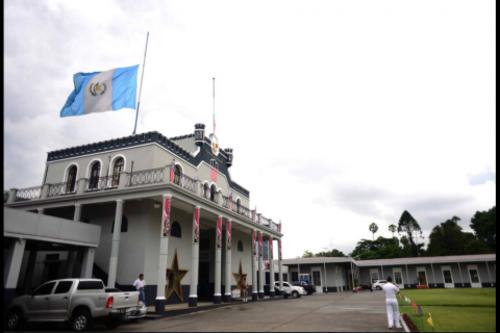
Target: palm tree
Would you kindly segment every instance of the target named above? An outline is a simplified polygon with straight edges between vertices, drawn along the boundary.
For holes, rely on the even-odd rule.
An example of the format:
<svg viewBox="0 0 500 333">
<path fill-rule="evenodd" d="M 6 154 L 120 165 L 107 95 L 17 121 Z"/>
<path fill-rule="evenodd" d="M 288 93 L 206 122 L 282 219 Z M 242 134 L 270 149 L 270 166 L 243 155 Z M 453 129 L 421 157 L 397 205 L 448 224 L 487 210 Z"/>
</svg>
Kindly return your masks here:
<svg viewBox="0 0 500 333">
<path fill-rule="evenodd" d="M 378 227 L 376 223 L 371 223 L 369 227 L 369 229 L 372 233 L 373 234 L 372 236 L 372 240 L 374 240 L 374 234 L 378 231 Z"/>
<path fill-rule="evenodd" d="M 392 224 L 388 226 L 389 231 L 393 234 L 393 239 L 394 237 L 394 233 L 396 232 L 397 228 L 397 226 L 393 224 Z"/>
</svg>

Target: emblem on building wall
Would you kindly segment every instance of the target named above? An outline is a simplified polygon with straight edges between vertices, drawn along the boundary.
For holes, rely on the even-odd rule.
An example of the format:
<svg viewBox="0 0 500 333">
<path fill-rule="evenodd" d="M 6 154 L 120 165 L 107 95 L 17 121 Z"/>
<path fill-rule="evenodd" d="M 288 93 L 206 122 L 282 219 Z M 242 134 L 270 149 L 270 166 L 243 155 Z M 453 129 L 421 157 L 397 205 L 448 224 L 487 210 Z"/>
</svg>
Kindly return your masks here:
<svg viewBox="0 0 500 333">
<path fill-rule="evenodd" d="M 188 270 L 184 270 L 179 268 L 177 250 L 175 250 L 175 254 L 173 260 L 171 268 L 167 269 L 167 284 L 165 292 L 166 298 L 167 300 L 175 293 L 180 301 L 184 303 L 183 291 L 181 283 L 183 277 L 187 274 Z"/>
<path fill-rule="evenodd" d="M 211 150 L 212 152 L 216 157 L 219 153 L 219 145 L 218 140 L 215 134 L 213 133 L 209 135 L 209 138 L 211 142 Z"/>
</svg>

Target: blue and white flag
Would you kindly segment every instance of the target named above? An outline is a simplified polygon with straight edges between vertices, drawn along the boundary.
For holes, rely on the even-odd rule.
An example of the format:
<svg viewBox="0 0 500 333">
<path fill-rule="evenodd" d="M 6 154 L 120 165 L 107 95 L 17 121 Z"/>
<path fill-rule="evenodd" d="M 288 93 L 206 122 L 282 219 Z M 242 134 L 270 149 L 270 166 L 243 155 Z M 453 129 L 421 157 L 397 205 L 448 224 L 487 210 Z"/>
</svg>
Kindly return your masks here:
<svg viewBox="0 0 500 333">
<path fill-rule="evenodd" d="M 82 115 L 95 112 L 100 112 L 116 110 L 123 108 L 136 109 L 136 93 L 138 65 L 128 67 L 118 68 L 102 72 L 84 73 L 79 73 L 75 74 L 73 79 L 75 88 L 68 98 L 60 113 L 61 117 Z"/>
</svg>

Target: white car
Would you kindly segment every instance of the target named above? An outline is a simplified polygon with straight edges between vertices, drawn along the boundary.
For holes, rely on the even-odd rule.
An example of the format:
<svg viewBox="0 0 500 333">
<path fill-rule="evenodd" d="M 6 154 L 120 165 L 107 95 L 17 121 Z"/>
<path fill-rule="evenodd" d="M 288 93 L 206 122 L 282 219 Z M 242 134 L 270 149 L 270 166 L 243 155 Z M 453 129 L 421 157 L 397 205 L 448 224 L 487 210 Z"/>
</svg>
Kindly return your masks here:
<svg viewBox="0 0 500 333">
<path fill-rule="evenodd" d="M 287 282 L 283 282 L 283 288 L 281 291 L 279 287 L 279 282 L 275 282 L 275 285 L 276 289 L 280 290 L 280 293 L 283 293 L 285 298 L 287 298 L 290 296 L 293 298 L 297 298 L 307 294 L 304 288 L 300 286 L 296 286 L 292 285 Z"/>
<path fill-rule="evenodd" d="M 383 285 L 387 283 L 387 281 L 385 280 L 377 280 L 373 283 L 372 284 L 372 290 L 382 290 Z"/>
</svg>

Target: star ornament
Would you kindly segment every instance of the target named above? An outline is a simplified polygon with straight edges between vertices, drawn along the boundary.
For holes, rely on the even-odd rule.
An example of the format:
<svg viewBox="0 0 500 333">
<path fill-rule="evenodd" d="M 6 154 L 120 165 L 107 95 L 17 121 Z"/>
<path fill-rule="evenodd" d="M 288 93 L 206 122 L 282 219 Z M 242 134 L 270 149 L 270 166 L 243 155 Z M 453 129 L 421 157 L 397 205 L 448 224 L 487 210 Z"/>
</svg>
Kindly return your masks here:
<svg viewBox="0 0 500 333">
<path fill-rule="evenodd" d="M 245 289 L 246 287 L 246 278 L 247 274 L 243 274 L 241 260 L 240 260 L 238 273 L 233 273 L 234 278 L 236 281 L 237 285 L 239 289 Z"/>
<path fill-rule="evenodd" d="M 170 269 L 167 269 L 167 280 L 168 282 L 166 288 L 165 286 L 166 292 L 165 290 L 166 300 L 167 300 L 171 297 L 174 292 L 180 301 L 184 302 L 183 292 L 181 284 L 181 281 L 188 271 L 189 270 L 185 270 L 179 269 L 177 251 L 175 253 L 172 265 Z"/>
</svg>

